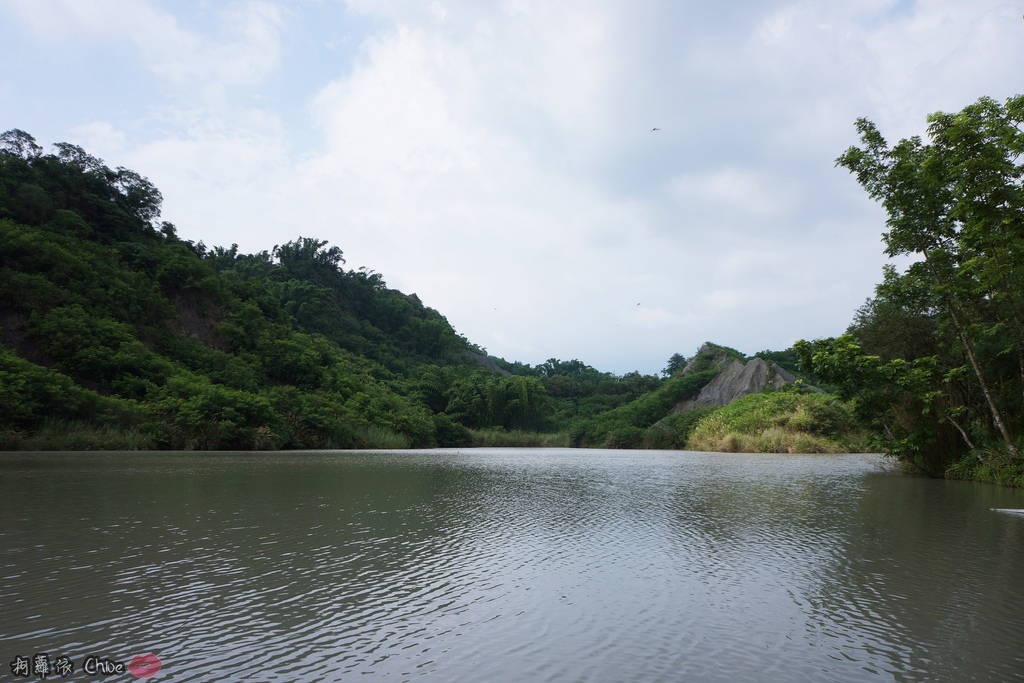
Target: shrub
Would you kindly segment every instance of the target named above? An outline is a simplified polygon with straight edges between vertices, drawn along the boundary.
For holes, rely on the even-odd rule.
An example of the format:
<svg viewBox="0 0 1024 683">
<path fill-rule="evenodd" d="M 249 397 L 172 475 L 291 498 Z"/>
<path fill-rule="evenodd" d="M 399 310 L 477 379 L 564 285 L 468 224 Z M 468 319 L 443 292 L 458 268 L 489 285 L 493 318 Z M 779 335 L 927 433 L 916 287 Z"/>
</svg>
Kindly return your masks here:
<svg viewBox="0 0 1024 683">
<path fill-rule="evenodd" d="M 454 447 L 469 446 L 472 442 L 472 436 L 470 430 L 446 414 L 440 413 L 433 416 L 434 426 L 434 436 L 437 446 L 442 447 Z"/>
<path fill-rule="evenodd" d="M 638 427 L 632 426 L 625 426 L 609 432 L 603 445 L 605 448 L 620 449 L 632 449 L 639 448 L 643 445 L 644 437 L 644 430 Z"/>
</svg>

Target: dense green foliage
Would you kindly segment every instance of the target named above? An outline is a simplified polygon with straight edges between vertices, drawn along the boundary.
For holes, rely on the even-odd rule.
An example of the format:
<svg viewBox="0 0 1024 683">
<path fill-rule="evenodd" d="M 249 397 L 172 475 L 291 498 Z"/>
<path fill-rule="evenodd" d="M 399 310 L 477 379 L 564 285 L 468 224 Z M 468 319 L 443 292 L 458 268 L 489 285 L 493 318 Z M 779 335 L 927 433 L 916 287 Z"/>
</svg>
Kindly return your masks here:
<svg viewBox="0 0 1024 683">
<path fill-rule="evenodd" d="M 834 390 L 829 384 L 819 377 L 810 369 L 801 364 L 800 356 L 795 347 L 781 351 L 764 350 L 752 355 L 762 359 L 769 363 L 777 364 L 796 378 L 806 384 L 830 391 Z"/>
<path fill-rule="evenodd" d="M 694 357 L 688 360 L 685 367 L 689 373 L 697 373 L 712 369 L 719 369 L 735 360 L 745 362 L 748 358 L 736 349 L 708 342 L 704 342 Z"/>
<path fill-rule="evenodd" d="M 891 452 L 925 473 L 1021 483 L 1020 437 L 1024 432 L 1024 109 L 1024 97 L 1017 96 L 1001 104 L 985 97 L 956 114 L 936 113 L 928 118 L 929 144 L 914 136 L 890 147 L 872 123 L 862 119 L 856 123 L 862 141 L 839 158 L 838 164 L 852 171 L 871 197 L 881 202 L 889 215 L 884 236 L 888 256 L 910 255 L 916 259 L 902 274 L 889 266 L 874 298 L 860 310 L 845 336 L 796 345 L 807 367 L 838 388 L 840 395 L 852 400 L 858 414 L 874 426 L 880 442 Z"/>
<path fill-rule="evenodd" d="M 656 390 L 646 394 L 636 400 L 591 418 L 578 421 L 571 435 L 571 443 L 575 446 L 617 448 L 668 447 L 682 447 L 677 434 L 668 435 L 667 429 L 676 427 L 672 426 L 659 427 L 647 433 L 649 429 L 668 415 L 673 406 L 696 393 L 717 374 L 717 370 L 709 369 L 667 381 Z"/>
</svg>

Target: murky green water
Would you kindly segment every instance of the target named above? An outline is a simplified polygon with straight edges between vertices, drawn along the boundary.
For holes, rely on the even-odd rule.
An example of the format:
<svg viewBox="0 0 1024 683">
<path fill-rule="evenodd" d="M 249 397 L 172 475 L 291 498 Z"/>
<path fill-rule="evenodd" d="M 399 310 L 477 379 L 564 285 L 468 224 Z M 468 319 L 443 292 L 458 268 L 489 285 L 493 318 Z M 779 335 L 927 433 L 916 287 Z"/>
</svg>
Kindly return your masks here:
<svg viewBox="0 0 1024 683">
<path fill-rule="evenodd" d="M 662 452 L 490 449 L 458 452 L 229 454 L 0 454 L 0 680 L 12 680 L 9 662 L 39 653 L 70 658 L 77 670 L 65 680 L 98 680 L 80 671 L 89 654 L 127 663 L 136 655 L 153 651 L 164 663 L 154 681 L 332 681 L 336 680 L 539 681 L 1024 681 L 1024 518 L 990 508 L 1024 508 L 1024 491 L 887 474 L 874 456 L 768 456 Z M 125 673 L 105 680 L 136 680 Z"/>
</svg>

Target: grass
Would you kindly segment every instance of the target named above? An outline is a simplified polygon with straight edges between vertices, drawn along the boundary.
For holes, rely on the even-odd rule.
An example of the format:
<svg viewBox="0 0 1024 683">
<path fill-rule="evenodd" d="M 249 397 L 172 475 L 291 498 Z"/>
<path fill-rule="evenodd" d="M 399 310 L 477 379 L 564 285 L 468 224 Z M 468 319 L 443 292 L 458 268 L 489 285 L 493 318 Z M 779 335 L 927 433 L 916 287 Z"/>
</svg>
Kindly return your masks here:
<svg viewBox="0 0 1024 683">
<path fill-rule="evenodd" d="M 692 396 L 716 376 L 717 370 L 706 370 L 702 372 L 667 381 L 654 391 L 644 395 L 629 403 L 593 417 L 579 421 L 573 426 L 570 441 L 572 446 L 616 448 L 644 448 L 645 431 L 663 419 L 677 403 Z M 665 441 L 652 432 L 652 440 Z"/>
<path fill-rule="evenodd" d="M 671 449 L 682 450 L 686 449 L 690 436 L 698 423 L 706 416 L 716 410 L 712 407 L 702 407 L 683 412 L 669 415 L 645 430 L 642 435 L 641 444 L 642 448 L 657 449 Z"/>
<path fill-rule="evenodd" d="M 0 428 L 0 450 L 51 451 L 143 450 L 169 446 L 156 444 L 150 435 L 141 430 L 110 425 L 99 426 L 83 421 L 51 418 L 43 421 L 39 429 L 31 433 L 12 428 Z M 412 444 L 410 438 L 385 427 L 365 425 L 316 446 L 322 448 L 406 449 Z M 254 431 L 245 448 L 255 450 L 277 450 L 282 439 L 268 427 L 260 427 Z M 185 439 L 175 446 L 186 450 L 218 450 L 203 442 Z"/>
<path fill-rule="evenodd" d="M 83 421 L 52 418 L 45 420 L 38 431 L 28 435 L 16 430 L 5 430 L 0 433 L 0 450 L 49 451 L 108 450 L 146 450 L 155 447 L 151 436 L 135 428 L 123 428 L 112 425 L 99 426 Z"/>
<path fill-rule="evenodd" d="M 471 447 L 547 447 L 551 448 L 566 447 L 570 445 L 569 434 L 564 432 L 554 433 L 544 433 L 526 432 L 519 430 L 512 430 L 508 431 L 501 428 L 470 430 Z"/>
</svg>

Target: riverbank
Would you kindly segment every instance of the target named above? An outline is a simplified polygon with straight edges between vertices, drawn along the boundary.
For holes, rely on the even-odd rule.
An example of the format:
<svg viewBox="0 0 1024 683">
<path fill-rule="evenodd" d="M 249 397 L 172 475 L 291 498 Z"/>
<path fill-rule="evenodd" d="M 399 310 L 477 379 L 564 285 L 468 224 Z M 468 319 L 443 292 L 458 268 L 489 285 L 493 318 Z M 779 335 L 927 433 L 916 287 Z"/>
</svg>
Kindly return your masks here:
<svg viewBox="0 0 1024 683">
<path fill-rule="evenodd" d="M 1003 448 L 973 451 L 966 455 L 945 472 L 945 478 L 969 481 L 974 481 L 1024 489 L 1024 459 L 1011 454 Z"/>
<path fill-rule="evenodd" d="M 666 449 L 726 453 L 810 453 L 833 454 L 873 451 L 863 432 L 848 431 L 841 439 L 813 433 L 822 427 L 806 404 L 798 403 L 793 411 L 775 411 L 765 407 L 783 405 L 786 400 L 750 397 L 749 403 L 766 409 L 754 410 L 742 404 L 733 411 L 716 411 L 700 420 L 683 447 L 670 447 Z M 31 434 L 12 429 L 0 430 L 0 451 L 139 451 L 164 450 L 153 436 L 139 429 L 97 425 L 79 421 L 53 419 L 47 421 L 39 431 Z M 987 449 L 967 454 L 944 473 L 946 479 L 981 482 L 1024 490 L 1024 460 L 1001 449 Z M 569 432 L 539 433 L 517 430 L 488 429 L 468 431 L 468 439 L 463 448 L 572 448 Z M 400 435 L 384 430 L 367 430 L 361 436 L 366 449 L 397 450 L 409 448 L 409 441 Z M 643 444 L 628 448 L 666 450 L 663 446 Z M 250 450 L 280 450 L 270 446 Z M 904 463 L 904 468 L 909 474 L 915 471 Z"/>
</svg>

